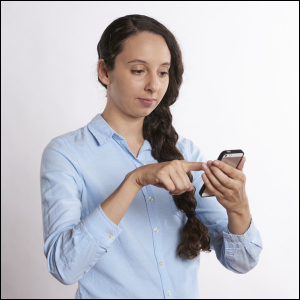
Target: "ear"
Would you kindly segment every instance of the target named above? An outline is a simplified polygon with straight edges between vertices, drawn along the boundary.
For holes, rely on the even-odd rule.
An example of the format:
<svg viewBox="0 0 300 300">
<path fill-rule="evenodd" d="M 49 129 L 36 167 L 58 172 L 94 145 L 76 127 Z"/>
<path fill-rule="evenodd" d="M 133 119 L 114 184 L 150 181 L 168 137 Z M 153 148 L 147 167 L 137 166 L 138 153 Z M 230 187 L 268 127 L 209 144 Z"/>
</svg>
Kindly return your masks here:
<svg viewBox="0 0 300 300">
<path fill-rule="evenodd" d="M 104 59 L 100 59 L 98 62 L 97 68 L 98 70 L 98 77 L 103 84 L 108 85 L 110 81 L 109 80 L 108 72 L 107 72 L 105 64 Z"/>
</svg>

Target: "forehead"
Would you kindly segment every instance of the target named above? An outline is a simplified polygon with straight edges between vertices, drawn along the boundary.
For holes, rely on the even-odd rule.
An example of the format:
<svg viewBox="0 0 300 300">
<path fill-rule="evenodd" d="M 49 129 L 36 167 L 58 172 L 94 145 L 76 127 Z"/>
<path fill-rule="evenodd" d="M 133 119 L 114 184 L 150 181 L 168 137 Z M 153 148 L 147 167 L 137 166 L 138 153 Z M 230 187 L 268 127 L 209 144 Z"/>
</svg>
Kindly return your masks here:
<svg viewBox="0 0 300 300">
<path fill-rule="evenodd" d="M 159 35 L 147 32 L 141 32 L 136 35 L 132 36 L 125 41 L 123 51 L 117 56 L 116 60 L 127 63 L 134 59 L 138 59 L 143 60 L 150 64 L 161 64 L 167 62 L 171 62 L 171 55 L 168 47 L 163 37 Z"/>
</svg>

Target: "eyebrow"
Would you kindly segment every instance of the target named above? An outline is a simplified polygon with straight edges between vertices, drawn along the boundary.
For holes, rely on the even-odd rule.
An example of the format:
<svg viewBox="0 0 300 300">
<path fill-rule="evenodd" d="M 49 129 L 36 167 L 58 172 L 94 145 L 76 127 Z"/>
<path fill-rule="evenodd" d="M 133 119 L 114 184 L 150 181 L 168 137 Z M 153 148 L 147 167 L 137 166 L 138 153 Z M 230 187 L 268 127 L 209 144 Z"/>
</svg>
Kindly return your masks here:
<svg viewBox="0 0 300 300">
<path fill-rule="evenodd" d="M 136 62 L 148 64 L 146 61 L 138 59 L 134 59 L 134 60 L 127 62 L 130 63 L 138 63 Z M 166 62 L 161 64 L 162 65 L 170 66 L 170 63 L 169 62 Z"/>
</svg>

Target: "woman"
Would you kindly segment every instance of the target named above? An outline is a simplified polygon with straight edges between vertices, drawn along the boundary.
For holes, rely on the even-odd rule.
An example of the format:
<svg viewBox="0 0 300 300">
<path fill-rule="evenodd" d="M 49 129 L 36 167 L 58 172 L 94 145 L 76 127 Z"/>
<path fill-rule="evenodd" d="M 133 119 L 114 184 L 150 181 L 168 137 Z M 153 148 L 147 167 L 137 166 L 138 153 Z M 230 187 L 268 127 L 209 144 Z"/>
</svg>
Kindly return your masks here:
<svg viewBox="0 0 300 300">
<path fill-rule="evenodd" d="M 79 282 L 76 298 L 199 298 L 198 284 L 199 252 L 214 250 L 220 262 L 228 269 L 237 273 L 246 273 L 256 265 L 262 248 L 260 236 L 252 221 L 245 189 L 245 176 L 242 171 L 245 160 L 235 169 L 219 161 L 207 162 L 198 148 L 189 140 L 178 136 L 172 125 L 172 117 L 169 107 L 176 101 L 182 81 L 183 67 L 180 48 L 171 32 L 156 20 L 143 15 L 129 15 L 116 20 L 107 27 L 98 43 L 98 80 L 107 90 L 107 104 L 102 114 L 98 114 L 87 126 L 53 139 L 47 146 L 43 154 L 41 168 L 41 186 L 44 227 L 45 252 L 50 273 L 65 285 Z M 216 197 L 202 198 L 198 194 L 203 182 Z"/>
</svg>

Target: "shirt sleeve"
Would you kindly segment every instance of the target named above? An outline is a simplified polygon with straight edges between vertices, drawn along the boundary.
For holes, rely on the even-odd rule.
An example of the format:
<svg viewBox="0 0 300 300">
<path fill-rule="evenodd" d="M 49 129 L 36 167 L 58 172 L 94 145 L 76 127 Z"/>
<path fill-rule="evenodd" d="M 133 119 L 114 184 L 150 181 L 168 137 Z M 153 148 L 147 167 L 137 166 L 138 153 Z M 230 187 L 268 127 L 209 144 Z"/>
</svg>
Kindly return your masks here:
<svg viewBox="0 0 300 300">
<path fill-rule="evenodd" d="M 251 219 L 251 223 L 247 231 L 242 235 L 233 235 L 228 229 L 228 218 L 226 210 L 218 201 L 215 197 L 207 197 L 203 198 L 198 194 L 203 184 L 203 181 L 201 175 L 203 171 L 198 172 L 192 171 L 193 179 L 193 184 L 196 188 L 195 197 L 197 201 L 196 215 L 201 222 L 207 227 L 210 238 L 210 248 L 215 251 L 217 257 L 221 264 L 230 270 L 236 273 L 246 273 L 252 269 L 258 262 L 262 247 L 262 241 L 259 232 L 255 226 L 253 219 Z M 198 148 L 192 141 L 189 141 L 189 152 L 187 156 L 189 161 L 205 162 L 207 161 Z"/>
<path fill-rule="evenodd" d="M 76 158 L 71 147 L 63 137 L 59 137 L 52 140 L 45 149 L 42 156 L 40 177 L 42 205 L 44 244 L 44 252 L 47 259 L 48 268 L 51 274 L 61 282 L 65 284 L 73 284 L 89 270 L 107 250 L 121 232 L 121 229 L 110 220 L 103 212 L 100 205 L 89 215 L 81 220 L 81 194 L 83 181 L 77 168 Z"/>
</svg>

